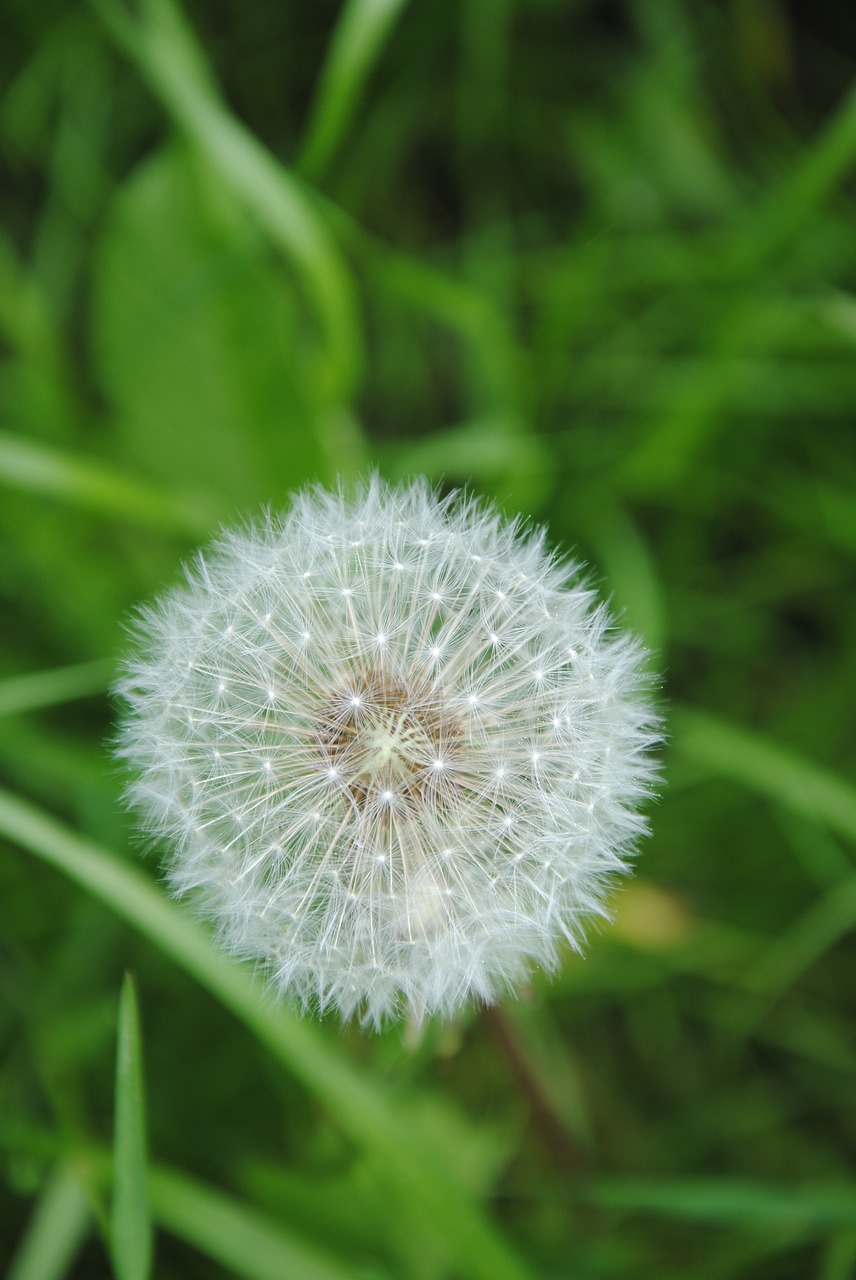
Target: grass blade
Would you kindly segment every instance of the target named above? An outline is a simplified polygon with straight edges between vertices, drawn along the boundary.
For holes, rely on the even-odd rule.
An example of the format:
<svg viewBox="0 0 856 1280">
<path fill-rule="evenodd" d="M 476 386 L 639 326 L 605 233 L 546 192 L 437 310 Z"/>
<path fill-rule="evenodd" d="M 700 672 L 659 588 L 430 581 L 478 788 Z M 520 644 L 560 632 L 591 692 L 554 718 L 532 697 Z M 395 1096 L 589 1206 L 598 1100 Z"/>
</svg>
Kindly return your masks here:
<svg viewBox="0 0 856 1280">
<path fill-rule="evenodd" d="M 0 833 L 61 869 L 146 936 L 239 1017 L 330 1109 L 360 1142 L 367 1142 L 391 1121 L 383 1100 L 340 1059 L 327 1052 L 322 1039 L 311 1025 L 283 1011 L 273 1012 L 245 968 L 230 962 L 212 946 L 207 934 L 137 868 L 124 864 L 96 844 L 81 837 L 31 805 L 6 792 L 0 791 Z"/>
<path fill-rule="evenodd" d="M 20 439 L 8 433 L 0 433 L 0 485 L 57 499 L 67 504 L 93 513 L 136 523 L 173 533 L 203 535 L 210 530 L 213 518 L 207 518 L 194 502 L 162 494 L 98 461 L 70 455 L 46 445 Z"/>
<path fill-rule="evenodd" d="M 764 955 L 746 972 L 745 981 L 752 989 L 771 998 L 775 998 L 795 982 L 829 950 L 856 927 L 856 877 L 851 876 L 812 904 L 787 932 L 770 944 Z"/>
<path fill-rule="evenodd" d="M 710 715 L 686 707 L 674 707 L 670 714 L 670 724 L 675 751 L 714 773 L 733 779 L 788 808 L 820 821 L 852 840 L 856 840 L 856 787 L 784 748 L 770 743 L 762 737 Z"/>
<path fill-rule="evenodd" d="M 523 356 L 515 343 L 506 318 L 483 293 L 466 282 L 408 253 L 392 247 L 378 237 L 368 232 L 341 207 L 326 200 L 323 204 L 326 219 L 345 248 L 359 263 L 370 283 L 409 308 L 430 318 L 456 335 L 459 340 L 472 346 L 484 378 L 490 414 L 496 416 L 504 432 L 509 414 L 515 416 L 519 397 L 518 385 Z M 543 450 L 545 446 L 533 435 L 529 435 L 531 446 Z"/>
<path fill-rule="evenodd" d="M 117 1280 L 147 1280 L 151 1273 L 152 1237 L 149 1202 L 145 1125 L 145 1110 L 140 1025 L 135 987 L 131 976 L 126 974 L 120 997 L 117 1050 L 112 1229 L 112 1251 Z"/>
<path fill-rule="evenodd" d="M 770 192 L 754 214 L 747 217 L 745 231 L 738 240 L 735 264 L 738 270 L 753 270 L 784 249 L 823 202 L 834 192 L 856 162 L 856 85 L 851 85 L 849 91 L 818 137 L 805 148 L 793 171 Z"/>
<path fill-rule="evenodd" d="M 246 1280 L 278 1280 L 291 1276 L 306 1280 L 353 1280 L 354 1272 L 317 1252 L 308 1244 L 295 1238 L 277 1223 L 223 1194 L 175 1172 L 153 1169 L 151 1185 L 153 1210 L 158 1221 L 163 1227 L 213 1260 Z"/>
<path fill-rule="evenodd" d="M 315 179 L 323 172 L 340 142 L 354 113 L 367 79 L 399 14 L 408 0 L 347 0 L 341 12 L 319 80 L 299 164 L 300 170 Z"/>
<path fill-rule="evenodd" d="M 106 661 L 94 661 L 8 678 L 0 682 L 0 716 L 26 712 L 84 698 L 105 691 L 112 676 L 112 665 Z"/>
<path fill-rule="evenodd" d="M 384 472 L 404 479 L 415 474 L 421 474 L 442 481 L 451 473 L 469 476 L 485 485 L 512 474 L 519 483 L 521 477 L 549 476 L 550 456 L 535 437 L 519 431 L 512 419 L 487 418 L 459 424 L 449 429 L 435 431 L 423 441 L 385 442 L 378 450 L 384 464 Z"/>
<path fill-rule="evenodd" d="M 748 1226 L 763 1229 L 778 1226 L 814 1233 L 826 1232 L 829 1228 L 856 1226 L 856 1185 L 849 1184 L 778 1187 L 741 1179 L 713 1179 L 672 1181 L 605 1179 L 590 1184 L 582 1195 L 587 1202 L 610 1207 L 659 1214 L 671 1217 Z"/>
<path fill-rule="evenodd" d="M 54 1172 L 42 1193 L 5 1276 L 5 1280 L 59 1280 L 68 1273 L 88 1229 L 90 1218 L 89 1203 L 79 1180 L 68 1165 L 60 1165 Z"/>
<path fill-rule="evenodd" d="M 654 558 L 634 521 L 624 509 L 616 506 L 604 506 L 593 515 L 590 524 L 590 534 L 597 553 L 597 562 L 603 569 L 614 590 L 614 601 L 623 622 L 637 632 L 652 650 L 659 652 L 666 648 L 666 608 Z"/>
<path fill-rule="evenodd" d="M 330 1051 L 313 1025 L 282 1010 L 273 1010 L 245 968 L 233 963 L 212 948 L 208 936 L 142 874 L 21 799 L 0 790 L 0 834 L 62 870 L 134 926 L 187 971 L 250 1028 L 263 1044 L 318 1098 L 357 1145 L 378 1155 L 390 1178 L 410 1190 L 415 1209 L 435 1223 L 439 1221 L 456 1250 L 460 1275 L 480 1280 L 525 1280 L 530 1273 L 472 1200 L 463 1196 L 441 1153 L 417 1138 L 379 1087 L 355 1071 L 341 1056 Z"/>
</svg>

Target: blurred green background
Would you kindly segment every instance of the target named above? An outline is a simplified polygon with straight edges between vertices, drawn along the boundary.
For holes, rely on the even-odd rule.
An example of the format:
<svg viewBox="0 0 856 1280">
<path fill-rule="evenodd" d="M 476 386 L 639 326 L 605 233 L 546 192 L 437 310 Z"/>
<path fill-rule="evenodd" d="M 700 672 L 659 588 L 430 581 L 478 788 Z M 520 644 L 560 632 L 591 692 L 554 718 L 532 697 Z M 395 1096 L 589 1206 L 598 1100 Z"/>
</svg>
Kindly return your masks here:
<svg viewBox="0 0 856 1280">
<path fill-rule="evenodd" d="M 5 0 L 0 135 L 4 213 L 0 252 L 0 841 L 0 1260 L 10 1280 L 146 1280 L 149 1231 L 133 991 L 123 1001 L 115 1124 L 117 1006 L 125 970 L 134 971 L 140 1007 L 157 1277 L 328 1280 L 846 1279 L 856 1275 L 856 868 L 856 593 L 856 14 L 845 0 L 802 6 L 778 0 L 274 0 L 65 4 L 57 0 Z M 388 477 L 425 473 L 548 523 L 553 543 L 586 560 L 617 611 L 654 649 L 668 717 L 665 782 L 635 879 L 616 896 L 617 923 L 521 999 L 413 1037 L 396 1027 L 376 1036 L 271 1010 L 165 898 L 120 806 L 107 693 L 130 608 L 178 577 L 180 560 L 212 531 L 312 480 L 355 475 L 375 465 Z"/>
</svg>

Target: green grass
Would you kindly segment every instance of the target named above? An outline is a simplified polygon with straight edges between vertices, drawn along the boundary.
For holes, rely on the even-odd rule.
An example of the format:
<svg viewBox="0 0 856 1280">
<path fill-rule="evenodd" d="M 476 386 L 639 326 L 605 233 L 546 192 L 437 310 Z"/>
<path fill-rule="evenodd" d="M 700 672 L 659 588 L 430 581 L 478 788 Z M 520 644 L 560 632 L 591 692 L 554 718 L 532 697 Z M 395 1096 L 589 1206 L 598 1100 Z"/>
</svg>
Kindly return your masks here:
<svg viewBox="0 0 856 1280">
<path fill-rule="evenodd" d="M 113 1190 L 111 1220 L 111 1239 L 114 1270 L 119 1280 L 147 1280 L 151 1274 L 152 1248 L 152 1228 L 149 1204 L 149 1185 L 144 1088 L 144 1072 L 137 996 L 131 975 L 126 975 L 119 1003 L 114 1138 Z"/>
<path fill-rule="evenodd" d="M 795 7 L 682 0 L 473 0 L 186 4 L 101 0 L 68 9 L 40 0 L 10 10 L 0 105 L 0 154 L 7 178 L 0 243 L 0 1141 L 0 1273 L 12 1280 L 255 1278 L 633 1280 L 847 1280 L 856 1273 L 856 1052 L 854 1045 L 856 592 L 856 25 L 844 6 L 797 18 Z M 591 580 L 653 649 L 666 712 L 665 779 L 634 879 L 615 894 L 616 922 L 515 1002 L 413 1035 L 395 1026 L 376 1036 L 276 1009 L 248 972 L 226 960 L 157 883 L 157 853 L 144 849 L 121 805 L 122 776 L 109 756 L 114 712 L 106 694 L 133 607 L 179 577 L 181 560 L 212 532 L 307 483 L 370 469 L 470 488 L 549 527 L 551 542 L 590 564 Z"/>
</svg>

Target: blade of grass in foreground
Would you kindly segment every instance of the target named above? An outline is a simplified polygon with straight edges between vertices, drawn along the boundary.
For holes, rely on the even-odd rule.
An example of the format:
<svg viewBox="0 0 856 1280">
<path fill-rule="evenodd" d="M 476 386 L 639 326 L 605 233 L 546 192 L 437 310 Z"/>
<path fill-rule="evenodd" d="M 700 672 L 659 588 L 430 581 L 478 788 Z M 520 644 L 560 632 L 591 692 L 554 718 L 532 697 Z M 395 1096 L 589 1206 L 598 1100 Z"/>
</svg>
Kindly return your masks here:
<svg viewBox="0 0 856 1280">
<path fill-rule="evenodd" d="M 152 1204 L 156 1219 L 163 1227 L 213 1260 L 246 1280 L 282 1280 L 286 1276 L 301 1280 L 355 1280 L 354 1272 L 327 1258 L 283 1230 L 280 1225 L 230 1198 L 183 1175 L 170 1171 L 153 1169 L 151 1180 Z"/>
<path fill-rule="evenodd" d="M 152 1235 L 149 1201 L 145 1127 L 145 1113 L 140 1025 L 135 988 L 131 976 L 126 974 L 120 996 L 117 1053 L 111 1246 L 117 1280 L 147 1280 L 151 1273 Z"/>
<path fill-rule="evenodd" d="M 12 677 L 0 681 L 0 716 L 17 714 L 87 697 L 105 691 L 111 679 L 113 668 L 108 661 L 94 661 Z"/>
<path fill-rule="evenodd" d="M 5 791 L 0 791 L 0 835 L 55 865 L 133 925 L 233 1012 L 324 1105 L 356 1145 L 378 1154 L 391 1179 L 410 1191 L 415 1209 L 454 1245 L 459 1274 L 479 1280 L 526 1280 L 530 1273 L 473 1201 L 462 1195 L 458 1182 L 447 1169 L 442 1153 L 420 1140 L 379 1087 L 353 1069 L 341 1054 L 331 1053 L 315 1026 L 282 1010 L 273 1010 L 247 971 L 214 950 L 207 935 L 139 871 L 124 864 L 91 841 L 84 839 L 35 807 Z"/>
<path fill-rule="evenodd" d="M 90 1216 L 89 1203 L 80 1181 L 68 1165 L 62 1164 L 57 1167 L 43 1190 L 24 1235 L 5 1275 L 5 1280 L 59 1280 L 67 1274 L 88 1231 Z"/>
<path fill-rule="evenodd" d="M 298 167 L 310 177 L 317 178 L 324 170 L 340 142 L 355 111 L 363 87 L 406 0 L 349 0 L 343 8 L 331 41 L 326 61 L 320 75 L 306 136 Z"/>
<path fill-rule="evenodd" d="M 790 809 L 796 810 L 808 817 L 823 822 L 851 840 L 856 840 L 856 789 L 844 780 L 794 753 L 769 742 L 763 737 L 702 712 L 683 707 L 674 707 L 670 713 L 670 727 L 674 750 L 715 773 L 733 779 Z"/>
</svg>

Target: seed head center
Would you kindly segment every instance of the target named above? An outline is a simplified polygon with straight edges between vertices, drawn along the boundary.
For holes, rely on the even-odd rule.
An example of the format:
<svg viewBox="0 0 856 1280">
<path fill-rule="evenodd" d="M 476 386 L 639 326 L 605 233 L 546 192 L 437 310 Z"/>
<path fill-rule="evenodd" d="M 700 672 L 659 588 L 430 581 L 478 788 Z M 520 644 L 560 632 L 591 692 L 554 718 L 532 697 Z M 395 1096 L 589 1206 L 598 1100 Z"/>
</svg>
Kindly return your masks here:
<svg viewBox="0 0 856 1280">
<path fill-rule="evenodd" d="M 330 763 L 360 809 L 397 800 L 408 803 L 426 795 L 432 778 L 432 762 L 448 751 L 448 746 L 460 733 L 454 721 L 444 713 L 435 694 L 425 687 L 411 687 L 403 682 L 372 671 L 350 679 L 347 686 L 324 706 L 319 721 L 318 741 L 325 761 Z"/>
<path fill-rule="evenodd" d="M 419 759 L 424 750 L 428 736 L 424 731 L 420 732 L 421 727 L 411 711 L 404 709 L 398 714 L 390 714 L 379 717 L 363 734 L 365 742 L 365 761 L 363 772 L 369 779 L 387 769 L 402 777 L 419 767 Z M 360 740 L 358 734 L 354 744 Z"/>
</svg>

